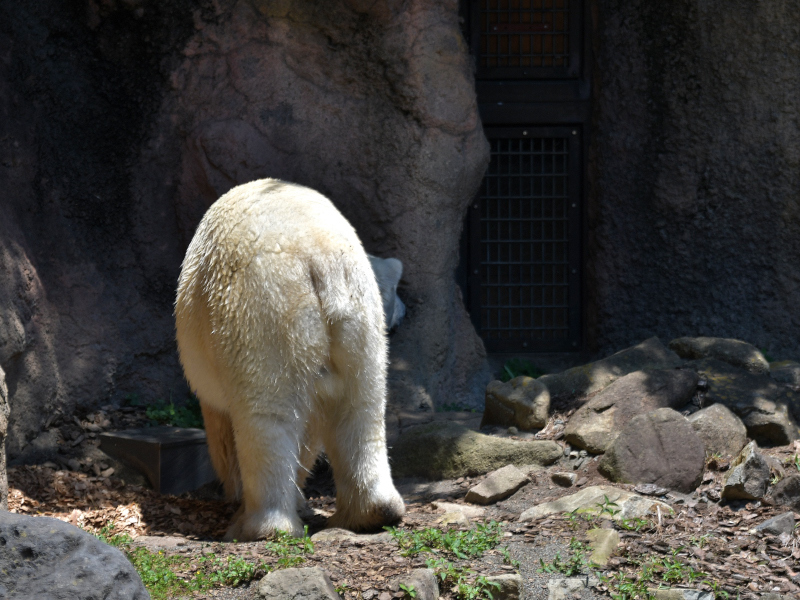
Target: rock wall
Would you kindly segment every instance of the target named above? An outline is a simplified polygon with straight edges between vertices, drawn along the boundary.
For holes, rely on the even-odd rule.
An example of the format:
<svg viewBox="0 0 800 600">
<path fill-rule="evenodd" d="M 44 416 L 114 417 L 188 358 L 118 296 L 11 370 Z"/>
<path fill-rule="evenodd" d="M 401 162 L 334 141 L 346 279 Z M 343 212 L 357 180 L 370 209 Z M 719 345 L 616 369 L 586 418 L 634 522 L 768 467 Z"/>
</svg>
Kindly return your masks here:
<svg viewBox="0 0 800 600">
<path fill-rule="evenodd" d="M 479 403 L 487 375 L 482 344 L 471 327 L 453 278 L 462 219 L 489 157 L 477 112 L 470 68 L 454 1 L 342 0 L 338 2 L 234 0 L 80 0 L 76 2 L 0 0 L 0 335 L 0 367 L 5 371 L 11 408 L 7 450 L 17 456 L 56 410 L 83 410 L 135 394 L 148 401 L 187 393 L 175 352 L 172 304 L 180 261 L 198 220 L 214 199 L 234 185 L 263 176 L 281 177 L 313 187 L 330 196 L 355 226 L 369 252 L 403 259 L 405 274 L 399 292 L 409 308 L 405 323 L 392 339 L 392 404 L 405 407 L 451 402 Z"/>
<path fill-rule="evenodd" d="M 593 200 L 588 222 L 587 285 L 590 308 L 590 337 L 596 349 L 613 350 L 656 334 L 666 340 L 685 335 L 714 335 L 748 340 L 778 358 L 800 356 L 800 270 L 797 265 L 800 254 L 800 105 L 796 100 L 800 77 L 800 17 L 793 3 L 740 0 L 681 0 L 669 3 L 640 0 L 596 0 L 595 5 L 595 123 Z"/>
</svg>

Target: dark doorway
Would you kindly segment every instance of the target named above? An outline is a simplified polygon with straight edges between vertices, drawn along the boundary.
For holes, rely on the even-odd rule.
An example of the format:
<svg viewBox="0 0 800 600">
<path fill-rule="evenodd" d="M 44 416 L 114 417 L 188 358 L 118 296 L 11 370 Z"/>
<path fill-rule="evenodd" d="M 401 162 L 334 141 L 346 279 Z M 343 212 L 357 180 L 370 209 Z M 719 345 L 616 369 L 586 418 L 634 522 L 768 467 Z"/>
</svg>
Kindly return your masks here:
<svg viewBox="0 0 800 600">
<path fill-rule="evenodd" d="M 586 17 L 582 0 L 473 0 L 463 6 L 467 34 L 476 65 L 478 102 L 486 133 L 491 145 L 491 163 L 467 220 L 462 251 L 467 304 L 474 323 L 490 353 L 572 352 L 582 348 L 581 238 L 585 199 L 585 152 L 589 126 L 590 90 Z"/>
</svg>

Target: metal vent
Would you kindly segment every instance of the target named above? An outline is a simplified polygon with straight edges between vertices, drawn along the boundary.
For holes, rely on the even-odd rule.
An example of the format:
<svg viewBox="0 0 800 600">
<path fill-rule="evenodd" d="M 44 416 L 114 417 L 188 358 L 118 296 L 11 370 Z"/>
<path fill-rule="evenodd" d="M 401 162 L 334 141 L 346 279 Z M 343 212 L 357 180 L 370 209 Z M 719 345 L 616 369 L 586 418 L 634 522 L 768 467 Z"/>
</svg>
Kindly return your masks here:
<svg viewBox="0 0 800 600">
<path fill-rule="evenodd" d="M 492 157 L 472 218 L 472 307 L 478 309 L 479 330 L 490 352 L 559 350 L 573 350 L 579 342 L 579 238 L 580 234 L 579 209 L 579 141 L 577 131 L 565 128 L 487 129 L 491 145 Z"/>
<path fill-rule="evenodd" d="M 479 6 L 477 23 L 479 42 L 478 50 L 478 77 L 529 78 L 539 78 L 572 76 L 576 71 L 577 58 L 575 50 L 578 45 L 578 26 L 580 21 L 574 0 L 479 0 Z"/>
</svg>

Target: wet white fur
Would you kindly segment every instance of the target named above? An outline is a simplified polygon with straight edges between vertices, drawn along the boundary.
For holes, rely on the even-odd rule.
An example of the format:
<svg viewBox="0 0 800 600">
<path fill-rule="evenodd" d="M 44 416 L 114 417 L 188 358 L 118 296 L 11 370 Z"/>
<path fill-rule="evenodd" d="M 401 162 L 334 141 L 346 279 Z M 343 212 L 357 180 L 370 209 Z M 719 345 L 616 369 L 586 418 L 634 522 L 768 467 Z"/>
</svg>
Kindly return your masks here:
<svg viewBox="0 0 800 600">
<path fill-rule="evenodd" d="M 280 529 L 297 535 L 303 531 L 298 515 L 303 481 L 323 446 L 332 465 L 337 488 L 336 511 L 329 524 L 354 529 L 373 528 L 400 518 L 405 508 L 391 478 L 386 449 L 384 417 L 386 397 L 387 344 L 381 297 L 369 260 L 353 228 L 326 197 L 310 189 L 270 178 L 235 187 L 212 205 L 200 223 L 182 265 L 175 310 L 178 346 L 186 377 L 202 404 L 212 462 L 229 496 L 241 497 L 243 505 L 225 537 L 242 541 L 262 538 Z"/>
</svg>

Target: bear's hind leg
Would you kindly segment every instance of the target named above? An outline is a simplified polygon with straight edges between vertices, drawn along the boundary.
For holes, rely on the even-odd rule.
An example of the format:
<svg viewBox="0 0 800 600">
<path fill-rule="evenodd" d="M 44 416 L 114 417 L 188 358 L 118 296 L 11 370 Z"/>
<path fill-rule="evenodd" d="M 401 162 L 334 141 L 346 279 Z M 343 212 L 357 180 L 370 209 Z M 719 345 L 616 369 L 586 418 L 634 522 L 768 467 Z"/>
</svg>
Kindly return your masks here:
<svg viewBox="0 0 800 600">
<path fill-rule="evenodd" d="M 212 408 L 206 404 L 201 402 L 201 409 L 206 432 L 207 442 L 210 458 L 215 471 L 223 486 L 226 498 L 230 500 L 241 499 L 241 481 L 232 424 L 228 415 Z"/>
<path fill-rule="evenodd" d="M 248 412 L 242 416 L 232 415 L 232 420 L 242 484 L 243 510 L 226 534 L 224 540 L 250 541 L 265 538 L 280 530 L 297 537 L 303 533 L 302 524 L 297 512 L 297 490 L 296 479 L 300 455 L 300 442 L 303 426 L 298 414 L 288 418 L 274 414 L 255 414 Z"/>
</svg>

